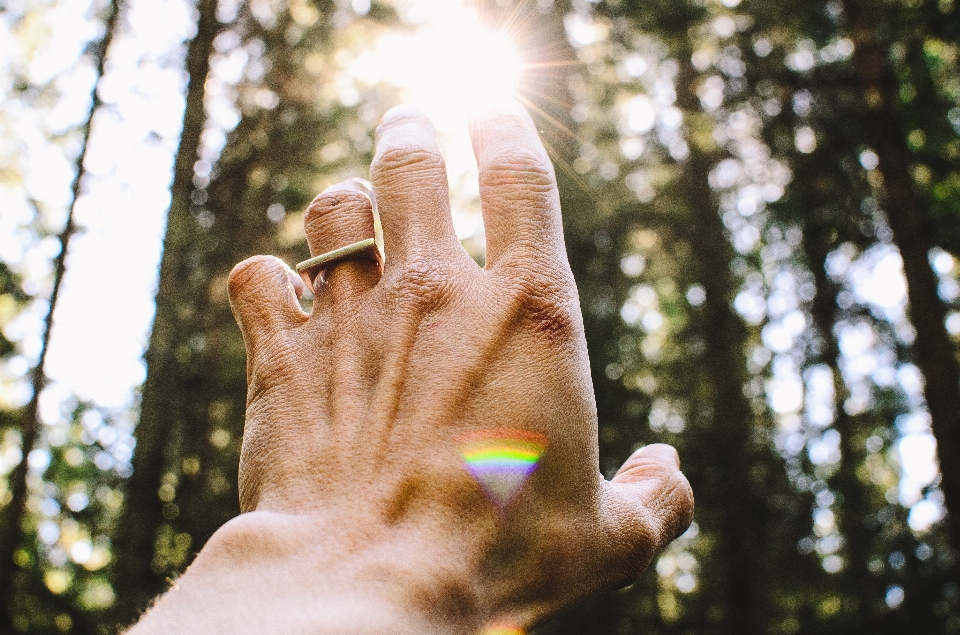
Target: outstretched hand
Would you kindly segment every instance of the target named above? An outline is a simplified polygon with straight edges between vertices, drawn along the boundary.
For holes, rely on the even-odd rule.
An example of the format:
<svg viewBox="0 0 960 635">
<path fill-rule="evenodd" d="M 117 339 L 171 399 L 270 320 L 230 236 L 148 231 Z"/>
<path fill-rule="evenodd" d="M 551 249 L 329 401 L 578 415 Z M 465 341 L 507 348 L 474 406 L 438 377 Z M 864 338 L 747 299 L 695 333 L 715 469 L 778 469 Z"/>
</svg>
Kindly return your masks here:
<svg viewBox="0 0 960 635">
<path fill-rule="evenodd" d="M 255 257 L 238 264 L 230 276 L 230 298 L 247 346 L 248 402 L 240 468 L 241 514 L 216 534 L 176 587 L 140 625 L 169 632 L 192 604 L 216 607 L 189 620 L 189 632 L 476 633 L 495 626 L 523 630 L 570 602 L 635 580 L 658 551 L 687 527 L 692 518 L 692 495 L 672 447 L 654 444 L 636 452 L 609 483 L 598 471 L 597 418 L 578 296 L 565 252 L 555 174 L 530 118 L 518 104 L 488 112 L 472 122 L 471 133 L 480 171 L 480 192 L 487 243 L 485 268 L 477 265 L 459 245 L 451 219 L 445 170 L 433 126 L 424 115 L 406 106 L 389 111 L 378 129 L 370 188 L 355 180 L 330 188 L 312 202 L 304 224 L 312 256 L 374 237 L 373 200 L 382 222 L 384 261 L 375 247 L 307 272 L 315 298 L 310 315 L 299 308 L 304 283 L 275 257 Z"/>
</svg>

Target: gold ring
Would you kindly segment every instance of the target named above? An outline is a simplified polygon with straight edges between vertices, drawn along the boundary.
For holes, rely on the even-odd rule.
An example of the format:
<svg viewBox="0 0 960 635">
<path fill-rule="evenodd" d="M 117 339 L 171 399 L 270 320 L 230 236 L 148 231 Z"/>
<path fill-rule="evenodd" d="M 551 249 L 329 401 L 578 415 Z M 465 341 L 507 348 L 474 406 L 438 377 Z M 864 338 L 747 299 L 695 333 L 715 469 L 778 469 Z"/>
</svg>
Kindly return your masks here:
<svg viewBox="0 0 960 635">
<path fill-rule="evenodd" d="M 328 265 L 347 258 L 375 246 L 375 238 L 369 238 L 364 240 L 327 252 L 303 261 L 297 264 L 295 268 L 298 273 L 303 273 L 304 271 L 324 265 Z"/>
</svg>

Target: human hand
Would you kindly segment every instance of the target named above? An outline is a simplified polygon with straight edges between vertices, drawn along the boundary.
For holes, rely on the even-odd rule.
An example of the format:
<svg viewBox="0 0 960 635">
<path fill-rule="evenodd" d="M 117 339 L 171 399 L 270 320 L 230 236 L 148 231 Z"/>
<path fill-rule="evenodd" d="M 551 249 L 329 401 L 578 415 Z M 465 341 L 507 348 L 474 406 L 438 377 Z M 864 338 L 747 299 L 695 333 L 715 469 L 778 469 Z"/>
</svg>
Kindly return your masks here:
<svg viewBox="0 0 960 635">
<path fill-rule="evenodd" d="M 298 300 L 304 285 L 275 257 L 254 257 L 236 266 L 230 277 L 231 300 L 248 353 L 248 405 L 240 468 L 241 515 L 217 533 L 182 580 L 180 596 L 194 598 L 226 580 L 234 608 L 226 618 L 255 632 L 476 632 L 500 624 L 523 630 L 572 601 L 635 580 L 658 550 L 683 531 L 692 520 L 692 494 L 672 448 L 656 444 L 636 452 L 610 483 L 598 472 L 597 418 L 578 296 L 565 253 L 555 177 L 530 117 L 517 105 L 488 112 L 471 124 L 487 242 L 486 267 L 480 268 L 459 245 L 451 221 L 446 173 L 431 123 L 409 107 L 391 110 L 378 128 L 371 194 L 355 181 L 327 190 L 312 202 L 304 223 L 311 254 L 319 254 L 374 236 L 372 194 L 382 221 L 385 263 L 373 249 L 331 265 L 315 276 L 312 314 L 302 313 Z M 525 481 L 510 474 L 475 479 L 464 463 L 464 444 L 499 436 L 545 444 L 536 468 Z"/>
</svg>

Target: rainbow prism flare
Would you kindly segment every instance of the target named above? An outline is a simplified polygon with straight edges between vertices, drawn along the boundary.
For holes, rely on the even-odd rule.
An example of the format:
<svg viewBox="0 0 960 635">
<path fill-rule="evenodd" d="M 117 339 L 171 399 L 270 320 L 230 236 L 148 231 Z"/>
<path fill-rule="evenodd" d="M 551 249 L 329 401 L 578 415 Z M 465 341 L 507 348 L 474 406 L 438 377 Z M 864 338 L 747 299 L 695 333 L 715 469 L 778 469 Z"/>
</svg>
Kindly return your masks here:
<svg viewBox="0 0 960 635">
<path fill-rule="evenodd" d="M 475 431 L 459 437 L 459 446 L 465 467 L 477 481 L 491 502 L 500 513 L 504 512 L 523 484 L 537 467 L 540 458 L 548 444 L 547 438 L 540 434 L 528 431 L 508 429 Z"/>
<path fill-rule="evenodd" d="M 481 635 L 526 635 L 524 630 L 509 624 L 498 623 L 486 627 L 481 631 Z"/>
</svg>

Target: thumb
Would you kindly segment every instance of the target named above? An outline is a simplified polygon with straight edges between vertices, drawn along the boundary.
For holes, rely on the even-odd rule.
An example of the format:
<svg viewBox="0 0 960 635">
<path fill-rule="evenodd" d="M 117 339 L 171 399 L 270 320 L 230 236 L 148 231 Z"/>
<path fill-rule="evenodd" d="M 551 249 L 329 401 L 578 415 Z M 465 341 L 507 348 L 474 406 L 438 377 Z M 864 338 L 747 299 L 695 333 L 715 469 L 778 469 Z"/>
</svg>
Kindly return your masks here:
<svg viewBox="0 0 960 635">
<path fill-rule="evenodd" d="M 304 289 L 303 281 L 284 263 L 274 256 L 254 256 L 243 261 L 235 266 L 229 275 L 228 286 L 231 308 L 241 330 L 247 350 L 248 358 L 252 358 L 265 342 L 273 339 L 284 330 L 300 325 L 309 318 L 301 309 L 298 300 Z"/>
<path fill-rule="evenodd" d="M 653 444 L 637 450 L 624 464 L 606 488 L 603 503 L 608 547 L 608 562 L 613 570 L 617 570 L 622 579 L 632 580 L 639 576 L 656 554 L 688 528 L 693 519 L 694 503 L 691 487 L 679 467 L 679 458 L 674 447 L 663 444 Z"/>
</svg>

